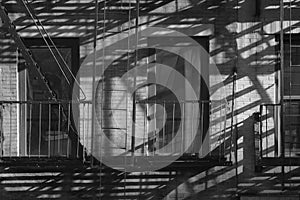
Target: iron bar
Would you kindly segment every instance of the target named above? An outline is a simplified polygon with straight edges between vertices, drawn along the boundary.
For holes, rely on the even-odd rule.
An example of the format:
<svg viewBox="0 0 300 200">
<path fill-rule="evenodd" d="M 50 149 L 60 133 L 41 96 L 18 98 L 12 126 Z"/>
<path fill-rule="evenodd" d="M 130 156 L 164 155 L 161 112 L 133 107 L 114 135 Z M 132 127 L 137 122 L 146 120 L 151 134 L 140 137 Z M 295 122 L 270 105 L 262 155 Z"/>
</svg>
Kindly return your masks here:
<svg viewBox="0 0 300 200">
<path fill-rule="evenodd" d="M 85 129 L 85 121 L 86 117 L 85 114 L 86 116 L 85 108 L 85 104 L 83 104 L 83 110 L 82 125 L 82 141 L 83 149 L 82 154 L 83 158 L 83 162 L 85 162 L 85 149 L 87 148 L 86 144 L 87 146 L 85 139 L 85 132 L 86 134 Z M 93 141 L 90 142 L 93 143 Z"/>
<path fill-rule="evenodd" d="M 147 127 L 147 105 L 145 108 L 144 120 L 143 118 L 144 122 L 144 126 L 143 135 L 143 144 L 142 142 L 143 146 L 142 151 L 142 155 L 146 156 L 145 155 L 146 151 L 145 152 L 146 143 L 145 145 L 146 141 Z M 126 141 L 126 138 L 125 139 Z"/>
<path fill-rule="evenodd" d="M 49 117 L 48 122 L 48 157 L 52 156 L 51 155 L 51 136 L 50 138 L 51 134 L 51 120 L 52 122 L 51 117 L 51 112 L 52 106 L 50 103 L 48 106 L 48 113 L 49 111 L 48 115 L 48 119 Z"/>
<path fill-rule="evenodd" d="M 0 143 L 1 141 L 0 150 L 0 157 L 3 157 L 3 146 L 4 136 L 3 123 L 4 117 L 3 119 L 4 114 L 3 113 L 3 109 L 4 105 L 0 103 Z"/>
<path fill-rule="evenodd" d="M 227 117 L 226 119 L 227 113 L 227 108 L 228 104 L 226 102 L 225 106 L 224 111 L 225 109 L 224 114 L 225 118 L 224 121 L 223 130 L 224 140 L 223 145 L 224 143 L 223 148 L 224 156 L 226 153 L 226 145 L 227 133 L 226 128 L 227 130 Z"/>
<path fill-rule="evenodd" d="M 10 118 L 9 116 L 10 124 L 9 139 L 9 155 L 11 158 L 12 154 L 12 104 L 9 104 L 9 114 Z"/>
<path fill-rule="evenodd" d="M 212 108 L 212 101 L 207 101 L 209 102 L 205 101 L 204 103 L 203 101 L 203 105 L 205 103 L 207 103 L 210 110 L 211 109 L 212 110 L 211 106 Z M 212 128 L 213 127 L 209 126 L 209 128 L 208 132 L 209 130 L 208 134 L 211 134 L 212 132 Z M 212 156 L 212 152 L 210 149 L 209 154 L 209 156 Z M 210 121 L 210 117 L 209 115 L 209 119 Z"/>
<path fill-rule="evenodd" d="M 265 110 L 266 112 L 266 116 L 265 131 L 266 135 L 265 135 L 266 149 L 266 157 L 268 157 L 268 107 L 267 105 Z"/>
<path fill-rule="evenodd" d="M 200 155 L 201 157 L 203 153 L 204 143 L 203 145 L 204 127 L 204 105 L 202 102 L 200 105 L 200 113 L 201 111 L 200 118 L 200 146 L 201 144 L 200 149 Z"/>
<path fill-rule="evenodd" d="M 42 105 L 43 104 L 39 103 L 39 124 L 38 139 L 38 155 L 40 158 L 41 154 L 41 145 L 42 129 Z"/>
<path fill-rule="evenodd" d="M 222 149 L 222 144 L 224 140 L 221 140 L 221 144 L 219 146 L 219 158 L 221 158 L 223 151 L 222 153 L 223 147 Z M 220 133 L 222 134 L 221 130 L 223 130 L 221 128 L 222 124 L 220 123 L 219 122 Z M 220 113 L 220 118 L 222 115 L 222 107 L 219 111 Z M 225 135 L 222 136 L 221 134 L 220 138 L 223 138 L 224 136 Z"/>
<path fill-rule="evenodd" d="M 185 153 L 184 152 L 184 135 L 185 119 L 185 103 L 182 103 L 182 113 L 181 113 L 183 117 L 182 116 L 181 123 L 182 127 L 181 136 L 181 154 Z"/>
<path fill-rule="evenodd" d="M 280 101 L 281 105 L 280 114 L 280 132 L 281 138 L 280 136 L 281 144 L 281 154 L 280 156 L 283 160 L 285 156 L 284 143 L 285 139 L 284 138 L 284 121 L 283 117 L 284 107 L 284 99 L 283 101 L 284 93 L 284 49 L 284 4 L 283 0 L 280 0 L 280 81 L 281 85 L 280 90 Z M 283 164 L 281 168 L 282 172 L 282 180 L 281 185 L 282 183 L 282 190 L 284 187 L 284 178 L 285 174 L 284 170 L 284 166 Z"/>
<path fill-rule="evenodd" d="M 263 143 L 262 139 L 263 127 L 263 119 L 262 121 L 263 117 L 262 119 L 263 113 L 263 105 L 260 105 L 260 117 L 259 115 L 260 121 L 260 130 L 259 134 L 260 138 L 260 158 L 264 157 L 263 156 Z"/>
<path fill-rule="evenodd" d="M 96 57 L 97 49 L 96 51 L 97 45 L 98 26 L 98 4 L 98 0 L 95 0 L 95 21 L 94 28 L 93 47 L 93 67 L 92 72 L 93 70 L 92 83 L 92 121 L 91 140 L 91 154 L 93 154 L 94 148 L 93 142 L 95 133 L 95 113 L 96 107 L 95 109 L 96 99 L 96 87 L 95 83 L 96 79 L 96 67 L 97 55 Z M 91 161 L 91 165 L 93 165 L 93 158 Z M 102 103 L 101 105 L 101 110 L 102 108 Z M 101 117 L 101 122 L 102 120 L 102 115 Z M 83 147 L 83 152 L 84 150 L 84 145 Z M 102 109 L 101 112 L 102 114 Z M 103 5 L 105 6 L 105 4 Z M 104 8 L 105 11 L 105 7 Z M 105 29 L 104 27 L 103 29 Z M 103 45 L 104 47 L 104 44 Z M 103 51 L 104 53 L 104 50 Z M 103 64 L 104 66 L 104 63 Z M 101 127 L 102 129 L 102 126 Z"/>
<path fill-rule="evenodd" d="M 68 134 L 66 135 L 69 135 L 70 128 L 71 116 L 71 103 L 68 103 L 68 113 L 67 126 L 67 130 Z M 69 153 L 70 145 L 70 140 L 71 139 L 67 138 L 67 157 L 69 157 L 70 151 Z"/>
<path fill-rule="evenodd" d="M 237 75 L 236 71 L 234 71 L 233 73 L 232 90 L 232 94 L 231 111 L 231 122 L 230 139 L 230 150 L 229 159 L 231 162 L 232 158 L 232 147 L 233 141 L 232 143 L 234 132 L 234 124 L 235 108 L 234 110 L 235 106 L 235 91 Z M 237 162 L 236 160 L 235 162 Z"/>
<path fill-rule="evenodd" d="M 163 117 L 162 121 L 163 125 L 162 123 L 163 132 L 162 130 L 163 134 L 162 139 L 162 148 L 164 148 L 165 142 L 165 136 L 166 138 L 165 134 L 166 134 L 165 126 L 167 122 L 166 117 L 166 105 L 164 101 L 163 106 Z M 164 153 L 166 152 L 161 152 Z"/>
<path fill-rule="evenodd" d="M 172 144 L 172 152 L 175 152 L 175 141 L 176 143 L 175 138 L 175 115 L 176 105 L 175 103 L 171 104 L 173 105 L 173 109 L 172 120 L 172 140 L 171 138 Z"/>
<path fill-rule="evenodd" d="M 192 120 L 191 128 L 192 138 L 193 138 L 191 151 L 193 152 L 194 150 L 194 146 L 195 138 L 193 137 L 195 137 L 194 133 L 195 135 L 194 130 L 194 105 L 196 104 L 192 104 L 192 115 L 191 122 Z M 197 136 L 197 131 L 196 134 Z"/>
<path fill-rule="evenodd" d="M 29 103 L 29 132 L 28 141 L 29 139 L 28 144 L 28 155 L 30 158 L 31 154 L 31 140 L 32 134 L 31 136 L 32 130 L 32 110 L 33 104 L 31 103 Z"/>
<path fill-rule="evenodd" d="M 135 37 L 136 41 L 134 52 L 135 57 L 134 62 L 134 73 L 133 88 L 135 88 L 136 84 L 136 69 L 138 61 L 138 47 L 139 39 L 138 35 L 139 23 L 139 0 L 136 0 L 136 9 L 135 28 Z M 134 91 L 132 97 L 133 98 L 132 103 L 132 132 L 131 143 L 132 155 L 134 158 L 135 146 L 135 137 L 136 129 L 135 131 L 136 115 L 136 94 Z"/>
<path fill-rule="evenodd" d="M 25 116 L 24 117 L 24 123 L 23 121 L 24 125 L 24 137 L 21 138 L 24 140 L 26 140 L 28 133 L 27 119 L 27 115 L 28 109 L 26 104 L 24 104 L 24 114 L 22 115 L 21 113 L 21 116 Z M 24 148 L 24 150 L 23 155 L 27 155 L 28 154 L 27 151 L 26 144 L 25 146 L 26 142 L 22 148 Z M 23 110 L 21 105 L 20 108 L 21 112 Z M 22 104 L 23 103 L 19 104 L 22 105 Z M 22 119 L 19 120 L 22 121 Z"/>
<path fill-rule="evenodd" d="M 58 149 L 57 148 L 58 152 L 58 155 L 60 155 L 61 145 L 61 139 L 63 136 L 61 132 L 61 104 L 59 104 L 58 107 L 59 108 L 58 111 L 58 130 L 57 135 Z"/>
</svg>

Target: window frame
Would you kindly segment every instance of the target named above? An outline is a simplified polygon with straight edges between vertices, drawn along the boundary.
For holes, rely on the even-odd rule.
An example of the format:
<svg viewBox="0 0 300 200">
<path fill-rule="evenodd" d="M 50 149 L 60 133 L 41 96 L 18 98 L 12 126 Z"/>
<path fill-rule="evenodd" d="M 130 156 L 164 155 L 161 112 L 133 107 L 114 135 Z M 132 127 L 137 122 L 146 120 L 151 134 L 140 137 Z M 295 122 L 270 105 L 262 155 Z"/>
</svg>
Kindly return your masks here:
<svg viewBox="0 0 300 200">
<path fill-rule="evenodd" d="M 72 73 L 76 76 L 80 66 L 80 42 L 79 38 L 52 38 L 52 40 L 58 49 L 61 48 L 71 48 L 71 66 L 70 68 Z M 21 120 L 19 120 L 18 141 L 19 146 L 18 150 L 20 156 L 28 156 L 28 149 L 27 128 L 26 121 L 22 119 L 27 119 L 27 115 L 28 111 L 25 107 L 21 111 L 21 106 L 18 110 L 18 115 Z M 27 85 L 27 81 L 28 73 L 25 67 L 18 63 L 18 100 L 23 101 L 28 101 L 26 89 Z M 48 48 L 43 38 L 23 38 L 23 42 L 28 49 L 37 47 L 38 48 L 48 49 Z M 75 154 L 72 147 L 71 151 L 71 155 Z M 50 45 L 51 43 L 48 38 L 47 40 Z M 72 91 L 69 92 L 72 94 Z"/>
</svg>

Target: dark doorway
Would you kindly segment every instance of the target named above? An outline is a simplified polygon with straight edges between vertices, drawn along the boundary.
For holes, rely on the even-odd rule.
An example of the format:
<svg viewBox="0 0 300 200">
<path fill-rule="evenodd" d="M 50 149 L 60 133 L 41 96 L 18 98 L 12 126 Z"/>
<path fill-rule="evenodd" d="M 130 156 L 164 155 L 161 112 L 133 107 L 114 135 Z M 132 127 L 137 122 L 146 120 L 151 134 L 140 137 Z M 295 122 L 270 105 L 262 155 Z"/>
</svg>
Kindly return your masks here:
<svg viewBox="0 0 300 200">
<path fill-rule="evenodd" d="M 53 104 L 47 96 L 47 92 L 43 82 L 36 78 L 31 67 L 25 68 L 19 70 L 19 82 L 20 100 L 31 102 L 24 110 L 23 114 L 27 119 L 27 123 L 24 132 L 20 132 L 20 152 L 25 155 L 40 156 L 70 156 L 73 151 L 70 139 L 68 136 L 66 121 L 63 116 L 64 114 L 61 108 L 65 106 L 72 98 L 72 91 L 74 82 L 74 78 L 79 68 L 79 38 L 58 38 L 52 39 L 59 53 L 56 50 L 53 46 L 47 46 L 45 41 L 41 38 L 25 38 L 24 43 L 30 50 L 34 59 L 39 66 L 56 97 L 63 104 Z M 49 40 L 47 44 L 51 44 Z"/>
</svg>

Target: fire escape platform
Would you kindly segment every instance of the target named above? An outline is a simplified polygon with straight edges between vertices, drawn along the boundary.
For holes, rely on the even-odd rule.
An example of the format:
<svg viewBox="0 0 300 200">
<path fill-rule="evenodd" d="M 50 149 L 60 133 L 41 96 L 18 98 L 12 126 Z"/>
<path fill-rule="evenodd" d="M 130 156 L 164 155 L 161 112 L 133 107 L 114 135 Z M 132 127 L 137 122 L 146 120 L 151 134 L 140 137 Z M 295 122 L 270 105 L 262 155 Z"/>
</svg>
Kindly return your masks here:
<svg viewBox="0 0 300 200">
<path fill-rule="evenodd" d="M 91 167 L 91 163 L 89 159 L 86 161 L 81 160 L 83 159 L 77 158 L 51 157 L 52 158 L 44 157 L 6 157 L 0 159 L 0 168 L 15 168 L 24 167 L 36 169 L 37 168 L 42 168 L 44 169 L 48 167 L 50 168 L 57 167 L 61 168 L 62 167 L 67 170 L 70 168 L 84 168 Z M 205 167 L 212 166 L 231 166 L 232 162 L 228 161 L 224 158 L 210 157 L 201 158 L 189 157 L 185 156 L 178 159 L 162 169 L 163 170 L 185 170 L 188 168 L 192 169 Z M 133 157 L 126 157 L 126 165 L 133 165 L 136 163 L 138 164 L 147 162 L 152 165 L 161 164 L 169 161 L 166 159 L 171 159 L 170 156 L 155 156 L 151 157 L 139 156 Z M 122 169 L 124 157 L 117 159 L 116 163 L 117 164 L 113 167 Z M 99 168 L 100 166 L 106 169 L 111 168 L 104 165 L 100 165 L 100 162 L 96 160 L 94 163 L 93 168 Z"/>
<path fill-rule="evenodd" d="M 284 158 L 274 157 L 264 157 L 266 158 L 261 158 L 258 162 L 258 166 L 300 166 L 300 157 L 288 157 Z"/>
</svg>

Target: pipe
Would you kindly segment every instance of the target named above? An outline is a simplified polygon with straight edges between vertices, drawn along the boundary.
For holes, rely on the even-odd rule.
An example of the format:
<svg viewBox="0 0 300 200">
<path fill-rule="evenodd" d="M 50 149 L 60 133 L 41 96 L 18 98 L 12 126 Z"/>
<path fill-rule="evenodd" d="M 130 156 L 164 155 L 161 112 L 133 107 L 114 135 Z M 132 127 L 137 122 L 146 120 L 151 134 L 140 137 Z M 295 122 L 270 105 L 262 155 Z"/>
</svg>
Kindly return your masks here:
<svg viewBox="0 0 300 200">
<path fill-rule="evenodd" d="M 280 84 L 280 105 L 281 103 L 280 112 L 280 143 L 281 145 L 280 156 L 283 160 L 284 158 L 284 153 L 285 155 L 284 146 L 284 123 L 283 114 L 284 110 L 283 108 L 284 104 L 283 100 L 284 94 L 284 86 L 283 88 L 284 82 L 284 31 L 283 27 L 284 15 L 284 5 L 283 0 L 280 0 Z M 282 187 L 282 191 L 284 188 L 284 178 L 285 174 L 284 170 L 284 166 L 283 164 L 281 168 L 282 174 L 282 181 L 281 183 Z"/>
</svg>

